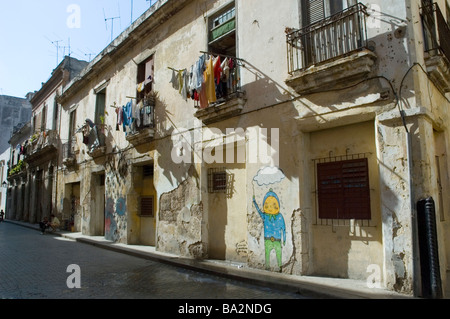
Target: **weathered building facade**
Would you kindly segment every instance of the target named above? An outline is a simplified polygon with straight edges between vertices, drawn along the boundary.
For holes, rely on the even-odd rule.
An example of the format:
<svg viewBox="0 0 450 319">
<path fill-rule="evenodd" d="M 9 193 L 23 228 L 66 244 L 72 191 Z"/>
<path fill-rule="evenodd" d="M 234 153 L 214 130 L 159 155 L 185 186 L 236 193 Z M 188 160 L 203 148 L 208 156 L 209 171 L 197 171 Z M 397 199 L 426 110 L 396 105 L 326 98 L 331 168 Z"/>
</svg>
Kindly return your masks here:
<svg viewBox="0 0 450 319">
<path fill-rule="evenodd" d="M 57 99 L 62 92 L 64 86 L 69 82 L 86 66 L 87 62 L 78 60 L 70 57 L 65 57 L 52 74 L 49 80 L 43 84 L 41 89 L 34 93 L 30 101 L 32 107 L 31 118 L 25 127 L 14 134 L 11 140 L 12 151 L 9 193 L 9 202 L 7 215 L 13 216 L 13 219 L 22 220 L 33 223 L 41 221 L 45 216 L 49 218 L 52 213 L 58 213 L 53 209 L 57 183 L 54 177 L 57 172 L 58 160 L 57 154 L 62 147 L 59 135 L 61 123 L 60 108 Z"/>
<path fill-rule="evenodd" d="M 441 285 L 446 286 L 450 248 L 448 227 L 449 215 L 448 107 L 449 77 L 448 25 L 445 17 L 449 15 L 447 2 L 373 0 L 365 6 L 352 1 L 296 0 L 278 2 L 245 0 L 160 0 L 116 39 L 65 87 L 58 100 L 62 104 L 60 135 L 63 145 L 54 166 L 56 188 L 54 209 L 66 220 L 72 221 L 74 230 L 123 243 L 155 246 L 157 250 L 186 257 L 220 259 L 245 263 L 250 267 L 298 275 L 318 275 L 366 280 L 370 274 L 374 284 L 404 293 L 422 295 L 420 226 L 417 203 L 424 198 L 434 198 Z"/>
<path fill-rule="evenodd" d="M 26 165 L 24 161 L 25 157 L 24 147 L 31 136 L 31 123 L 29 122 L 24 125 L 15 129 L 12 133 L 11 139 L 9 140 L 10 148 L 8 164 L 6 172 L 7 183 L 5 184 L 7 193 L 5 207 L 5 214 L 7 219 L 16 219 L 20 220 L 23 219 L 22 211 L 28 210 L 24 202 L 27 180 L 27 174 Z"/>
</svg>

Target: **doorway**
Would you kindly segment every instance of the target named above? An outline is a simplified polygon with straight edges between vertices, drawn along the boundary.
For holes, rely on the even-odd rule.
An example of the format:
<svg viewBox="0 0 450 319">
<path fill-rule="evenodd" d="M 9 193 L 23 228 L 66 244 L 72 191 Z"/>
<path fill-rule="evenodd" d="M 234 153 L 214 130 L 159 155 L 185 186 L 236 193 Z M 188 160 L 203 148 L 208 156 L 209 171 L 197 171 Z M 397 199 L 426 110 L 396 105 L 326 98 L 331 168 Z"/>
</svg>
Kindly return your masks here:
<svg viewBox="0 0 450 319">
<path fill-rule="evenodd" d="M 91 218 L 89 227 L 91 236 L 105 236 L 105 176 L 104 172 L 99 174 L 92 174 L 91 185 L 92 196 L 91 201 Z"/>
<path fill-rule="evenodd" d="M 227 168 L 221 167 L 208 167 L 208 252 L 209 258 L 214 259 L 241 262 L 246 262 L 248 256 L 236 248 L 247 242 L 247 220 L 246 199 L 246 175 L 245 164 L 227 164 Z"/>
<path fill-rule="evenodd" d="M 80 195 L 80 188 L 81 186 L 79 181 L 74 183 L 69 183 L 65 185 L 65 188 L 63 204 L 63 219 L 67 224 L 67 229 L 73 232 L 77 232 L 81 231 L 81 218 Z"/>
</svg>

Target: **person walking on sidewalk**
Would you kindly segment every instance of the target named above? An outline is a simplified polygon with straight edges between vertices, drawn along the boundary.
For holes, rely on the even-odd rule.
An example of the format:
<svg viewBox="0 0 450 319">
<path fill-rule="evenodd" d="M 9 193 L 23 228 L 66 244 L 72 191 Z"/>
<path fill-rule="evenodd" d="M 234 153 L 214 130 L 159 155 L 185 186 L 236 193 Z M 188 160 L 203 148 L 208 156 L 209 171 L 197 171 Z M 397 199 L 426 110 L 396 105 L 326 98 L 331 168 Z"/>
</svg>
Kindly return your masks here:
<svg viewBox="0 0 450 319">
<path fill-rule="evenodd" d="M 4 217 L 5 213 L 4 214 L 3 208 L 0 212 L 0 222 L 3 222 L 4 221 Z"/>
</svg>

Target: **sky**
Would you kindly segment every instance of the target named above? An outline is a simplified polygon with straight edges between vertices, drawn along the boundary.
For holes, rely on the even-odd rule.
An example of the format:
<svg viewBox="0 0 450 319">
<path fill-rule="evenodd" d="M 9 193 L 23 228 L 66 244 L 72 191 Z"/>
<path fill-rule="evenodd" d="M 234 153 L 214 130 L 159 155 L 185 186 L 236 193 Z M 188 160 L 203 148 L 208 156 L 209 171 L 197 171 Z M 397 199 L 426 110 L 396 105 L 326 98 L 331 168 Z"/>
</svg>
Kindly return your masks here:
<svg viewBox="0 0 450 319">
<path fill-rule="evenodd" d="M 156 0 L 10 0 L 0 0 L 0 95 L 8 95 L 24 98 L 28 92 L 33 92 L 39 90 L 44 82 L 48 81 L 52 72 L 68 53 L 70 44 L 70 56 L 81 60 L 90 61 L 135 20 L 145 12 Z"/>
</svg>

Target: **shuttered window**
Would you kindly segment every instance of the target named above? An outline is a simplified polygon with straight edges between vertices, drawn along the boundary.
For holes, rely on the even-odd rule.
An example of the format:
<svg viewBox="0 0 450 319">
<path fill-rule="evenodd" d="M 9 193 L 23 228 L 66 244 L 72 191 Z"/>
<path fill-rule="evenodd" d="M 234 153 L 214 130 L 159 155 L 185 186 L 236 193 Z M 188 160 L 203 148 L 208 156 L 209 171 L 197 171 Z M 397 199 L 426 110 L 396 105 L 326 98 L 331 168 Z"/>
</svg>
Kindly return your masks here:
<svg viewBox="0 0 450 319">
<path fill-rule="evenodd" d="M 308 0 L 307 5 L 307 10 L 308 18 L 307 25 L 312 24 L 324 19 L 325 17 L 325 9 L 324 0 Z"/>
<path fill-rule="evenodd" d="M 149 196 L 147 197 L 142 197 L 141 200 L 141 210 L 140 214 L 141 216 L 154 217 L 154 198 L 153 196 Z"/>
<path fill-rule="evenodd" d="M 369 178 L 368 163 L 367 158 L 360 159 L 323 163 L 317 163 L 318 196 L 319 214 L 319 218 L 326 219 L 355 219 L 364 220 L 371 219 Z"/>
<path fill-rule="evenodd" d="M 347 8 L 356 4 L 358 2 L 355 0 L 302 0 L 302 11 L 303 27 L 313 24 L 333 15 Z"/>
</svg>

